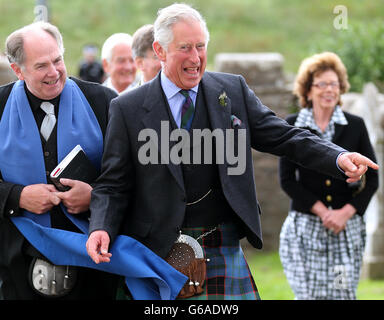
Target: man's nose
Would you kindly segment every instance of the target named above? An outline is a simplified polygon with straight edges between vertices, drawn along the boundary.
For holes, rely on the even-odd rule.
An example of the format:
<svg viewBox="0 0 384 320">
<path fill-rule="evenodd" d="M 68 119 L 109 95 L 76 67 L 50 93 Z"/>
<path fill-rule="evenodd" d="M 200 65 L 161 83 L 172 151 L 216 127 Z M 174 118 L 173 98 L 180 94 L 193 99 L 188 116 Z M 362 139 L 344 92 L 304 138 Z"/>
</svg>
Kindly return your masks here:
<svg viewBox="0 0 384 320">
<path fill-rule="evenodd" d="M 124 68 L 130 70 L 132 70 L 136 68 L 134 61 L 128 61 L 124 64 Z"/>
<path fill-rule="evenodd" d="M 198 48 L 193 47 L 190 52 L 191 52 L 190 57 L 191 60 L 196 64 L 198 64 L 200 61 L 199 53 L 197 49 Z"/>
<path fill-rule="evenodd" d="M 56 76 L 60 73 L 59 72 L 54 64 L 50 64 L 48 67 L 48 76 Z"/>
</svg>

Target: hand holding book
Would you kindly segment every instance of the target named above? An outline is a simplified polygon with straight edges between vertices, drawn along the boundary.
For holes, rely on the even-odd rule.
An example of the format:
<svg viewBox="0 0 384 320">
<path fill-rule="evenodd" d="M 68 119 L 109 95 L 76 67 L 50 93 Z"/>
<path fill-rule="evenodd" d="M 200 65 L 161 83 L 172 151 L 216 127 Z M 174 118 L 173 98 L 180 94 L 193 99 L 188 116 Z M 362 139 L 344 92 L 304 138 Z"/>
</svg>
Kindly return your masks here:
<svg viewBox="0 0 384 320">
<path fill-rule="evenodd" d="M 67 191 L 63 192 L 56 192 L 57 197 L 59 197 L 64 205 L 67 209 L 68 213 L 77 214 L 83 212 L 88 211 L 91 198 L 91 194 L 92 188 L 89 184 L 78 180 L 67 179 L 65 178 L 61 178 L 60 183 L 71 188 Z"/>
<path fill-rule="evenodd" d="M 59 191 L 68 191 L 70 188 L 70 186 L 61 184 L 59 179 L 64 178 L 82 181 L 89 184 L 95 181 L 98 176 L 98 172 L 86 155 L 80 145 L 77 145 L 57 166 L 51 173 L 50 178 L 51 180 Z"/>
<path fill-rule="evenodd" d="M 80 145 L 77 145 L 58 165 L 51 173 L 50 178 L 58 190 L 61 191 L 56 193 L 66 207 L 69 213 L 80 213 L 88 210 L 89 206 L 92 188 L 89 184 L 95 181 L 98 176 L 98 172 L 86 155 Z"/>
</svg>

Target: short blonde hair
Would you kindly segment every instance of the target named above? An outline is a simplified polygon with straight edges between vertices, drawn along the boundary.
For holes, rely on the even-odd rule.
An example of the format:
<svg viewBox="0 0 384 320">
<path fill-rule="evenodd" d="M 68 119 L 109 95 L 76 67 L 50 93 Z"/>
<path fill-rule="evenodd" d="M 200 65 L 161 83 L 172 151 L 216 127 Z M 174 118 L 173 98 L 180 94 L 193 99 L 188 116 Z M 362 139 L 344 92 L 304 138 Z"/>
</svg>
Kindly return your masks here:
<svg viewBox="0 0 384 320">
<path fill-rule="evenodd" d="M 346 93 L 350 87 L 346 68 L 339 56 L 331 52 L 323 52 L 304 59 L 300 66 L 294 85 L 293 93 L 299 98 L 299 103 L 302 108 L 308 108 L 312 107 L 312 102 L 308 100 L 308 94 L 312 86 L 314 77 L 326 71 L 331 70 L 337 74 L 340 85 L 340 94 Z M 338 104 L 341 105 L 341 99 L 339 99 Z"/>
</svg>

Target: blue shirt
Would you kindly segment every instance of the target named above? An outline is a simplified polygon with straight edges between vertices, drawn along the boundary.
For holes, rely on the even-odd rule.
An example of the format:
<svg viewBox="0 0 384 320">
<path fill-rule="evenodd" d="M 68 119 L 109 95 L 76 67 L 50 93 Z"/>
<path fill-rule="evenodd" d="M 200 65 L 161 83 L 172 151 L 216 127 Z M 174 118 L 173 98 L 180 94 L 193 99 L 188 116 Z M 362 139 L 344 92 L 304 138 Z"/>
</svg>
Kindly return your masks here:
<svg viewBox="0 0 384 320">
<path fill-rule="evenodd" d="M 168 79 L 164 72 L 161 72 L 161 85 L 164 92 L 168 101 L 173 117 L 178 127 L 180 128 L 181 122 L 181 116 L 182 106 L 186 98 L 178 91 L 183 90 L 176 86 L 172 81 Z M 194 105 L 196 105 L 196 99 L 199 85 L 197 85 L 189 90 L 189 94 L 192 100 Z"/>
</svg>

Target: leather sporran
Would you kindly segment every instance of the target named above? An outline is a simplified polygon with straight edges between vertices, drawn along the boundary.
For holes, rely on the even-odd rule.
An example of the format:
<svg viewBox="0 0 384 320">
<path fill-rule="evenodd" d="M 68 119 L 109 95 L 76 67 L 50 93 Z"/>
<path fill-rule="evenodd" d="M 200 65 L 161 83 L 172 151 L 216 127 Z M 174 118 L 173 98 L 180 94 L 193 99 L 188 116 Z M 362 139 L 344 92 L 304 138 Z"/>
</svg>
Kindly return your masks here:
<svg viewBox="0 0 384 320">
<path fill-rule="evenodd" d="M 181 299 L 185 298 L 189 298 L 195 295 L 198 295 L 204 292 L 203 286 L 204 286 L 206 275 L 206 261 L 204 257 L 203 251 L 199 243 L 193 238 L 187 235 L 181 234 L 172 247 L 165 260 L 174 268 L 188 277 L 187 281 L 179 293 L 177 298 Z"/>
</svg>

